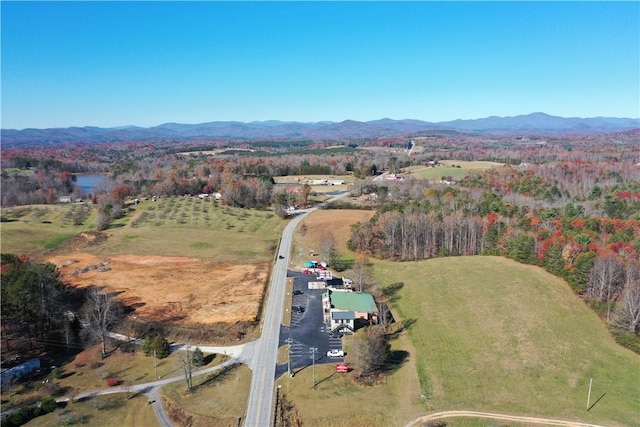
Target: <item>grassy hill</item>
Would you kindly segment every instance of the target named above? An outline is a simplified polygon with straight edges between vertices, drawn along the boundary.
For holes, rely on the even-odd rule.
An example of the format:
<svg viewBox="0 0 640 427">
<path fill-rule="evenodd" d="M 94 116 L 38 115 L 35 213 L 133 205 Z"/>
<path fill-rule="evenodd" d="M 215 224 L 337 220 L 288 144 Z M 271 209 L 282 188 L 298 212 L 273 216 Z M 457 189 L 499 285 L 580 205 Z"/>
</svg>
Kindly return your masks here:
<svg viewBox="0 0 640 427">
<path fill-rule="evenodd" d="M 522 265 L 506 259 L 490 257 L 459 257 L 435 259 L 412 263 L 377 262 L 375 266 L 376 277 L 386 285 L 395 284 L 394 307 L 398 317 L 410 323 L 409 335 L 416 349 L 417 367 L 427 410 L 445 410 L 462 409 L 573 420 L 599 424 L 624 426 L 637 425 L 640 421 L 640 357 L 614 343 L 603 322 L 577 298 L 563 281 L 538 268 Z M 590 411 L 585 410 L 589 378 L 593 378 L 591 404 L 597 401 Z"/>
</svg>

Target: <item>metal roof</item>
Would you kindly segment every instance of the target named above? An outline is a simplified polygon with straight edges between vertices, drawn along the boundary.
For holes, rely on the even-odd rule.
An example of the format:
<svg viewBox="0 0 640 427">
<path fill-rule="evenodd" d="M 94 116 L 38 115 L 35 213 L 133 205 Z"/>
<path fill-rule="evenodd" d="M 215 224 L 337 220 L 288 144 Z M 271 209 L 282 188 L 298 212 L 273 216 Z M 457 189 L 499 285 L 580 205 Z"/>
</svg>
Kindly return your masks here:
<svg viewBox="0 0 640 427">
<path fill-rule="evenodd" d="M 334 311 L 331 313 L 333 321 L 334 320 L 352 320 L 356 319 L 355 312 L 351 311 Z"/>
<path fill-rule="evenodd" d="M 378 311 L 374 300 L 371 294 L 367 293 L 347 292 L 331 292 L 331 303 L 335 309 L 343 310 L 367 313 L 374 313 Z"/>
</svg>

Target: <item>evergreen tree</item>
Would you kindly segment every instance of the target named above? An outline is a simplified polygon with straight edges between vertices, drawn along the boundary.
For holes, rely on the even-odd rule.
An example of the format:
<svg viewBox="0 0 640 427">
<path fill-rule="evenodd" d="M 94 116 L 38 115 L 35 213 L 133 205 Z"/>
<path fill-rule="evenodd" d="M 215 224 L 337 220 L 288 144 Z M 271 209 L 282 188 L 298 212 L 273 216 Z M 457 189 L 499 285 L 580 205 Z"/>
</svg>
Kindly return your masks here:
<svg viewBox="0 0 640 427">
<path fill-rule="evenodd" d="M 205 362 L 204 359 L 204 355 L 202 351 L 199 347 L 196 347 L 194 351 L 193 350 L 192 359 L 193 365 L 197 367 L 204 366 Z"/>
<path fill-rule="evenodd" d="M 156 358 L 162 359 L 168 357 L 170 353 L 170 346 L 169 342 L 165 338 L 158 334 L 154 339 L 152 344 L 152 348 L 156 351 Z"/>
<path fill-rule="evenodd" d="M 573 267 L 567 279 L 573 289 L 579 293 L 584 292 L 585 288 L 590 272 L 595 260 L 595 253 L 591 252 L 588 252 L 577 255 L 573 263 Z"/>
</svg>

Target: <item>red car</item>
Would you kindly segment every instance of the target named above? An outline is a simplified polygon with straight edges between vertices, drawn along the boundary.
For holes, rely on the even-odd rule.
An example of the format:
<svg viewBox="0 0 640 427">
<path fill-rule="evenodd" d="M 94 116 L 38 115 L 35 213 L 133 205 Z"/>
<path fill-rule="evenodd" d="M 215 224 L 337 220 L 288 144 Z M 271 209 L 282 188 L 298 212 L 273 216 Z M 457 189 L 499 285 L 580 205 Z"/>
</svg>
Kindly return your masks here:
<svg viewBox="0 0 640 427">
<path fill-rule="evenodd" d="M 304 274 L 313 274 L 312 270 L 308 269 L 303 269 L 302 272 Z"/>
</svg>

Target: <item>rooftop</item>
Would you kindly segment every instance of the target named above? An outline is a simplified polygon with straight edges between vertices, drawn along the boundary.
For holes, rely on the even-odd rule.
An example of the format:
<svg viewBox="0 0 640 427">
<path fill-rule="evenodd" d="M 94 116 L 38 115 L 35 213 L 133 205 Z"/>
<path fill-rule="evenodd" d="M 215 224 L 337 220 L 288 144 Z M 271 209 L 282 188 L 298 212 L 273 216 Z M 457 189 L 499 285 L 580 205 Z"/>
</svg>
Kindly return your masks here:
<svg viewBox="0 0 640 427">
<path fill-rule="evenodd" d="M 352 311 L 334 311 L 330 314 L 334 320 L 352 320 L 356 318 L 355 313 Z"/>
<path fill-rule="evenodd" d="M 331 295 L 331 302 L 334 308 L 341 310 L 354 311 L 368 313 L 373 313 L 377 311 L 375 302 L 371 294 L 367 293 L 345 292 L 333 292 Z"/>
</svg>

